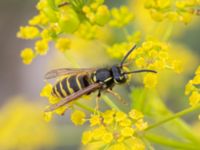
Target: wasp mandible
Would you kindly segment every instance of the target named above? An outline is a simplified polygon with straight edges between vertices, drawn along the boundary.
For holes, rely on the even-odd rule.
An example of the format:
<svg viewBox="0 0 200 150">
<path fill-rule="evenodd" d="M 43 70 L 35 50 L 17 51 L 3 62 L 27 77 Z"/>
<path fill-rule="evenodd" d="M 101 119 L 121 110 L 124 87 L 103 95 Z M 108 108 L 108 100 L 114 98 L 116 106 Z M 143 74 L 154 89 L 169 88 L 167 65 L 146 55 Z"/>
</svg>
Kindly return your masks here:
<svg viewBox="0 0 200 150">
<path fill-rule="evenodd" d="M 157 73 L 156 71 L 152 70 L 145 69 L 132 71 L 128 72 L 124 71 L 123 66 L 124 68 L 124 64 L 128 57 L 133 51 L 136 47 L 136 45 L 129 50 L 122 60 L 119 65 L 114 65 L 108 68 L 64 68 L 52 70 L 48 72 L 45 76 L 45 79 L 51 79 L 56 77 L 68 75 L 62 79 L 55 84 L 52 89 L 52 96 L 53 96 L 64 99 L 57 103 L 50 106 L 46 111 L 52 111 L 75 100 L 80 97 L 84 95 L 87 95 L 93 92 L 98 91 L 98 93 L 97 97 L 99 98 L 101 95 L 101 91 L 106 90 L 111 91 L 113 87 L 117 84 L 121 84 L 126 82 L 128 77 L 127 75 L 136 73 L 145 72 Z"/>
</svg>

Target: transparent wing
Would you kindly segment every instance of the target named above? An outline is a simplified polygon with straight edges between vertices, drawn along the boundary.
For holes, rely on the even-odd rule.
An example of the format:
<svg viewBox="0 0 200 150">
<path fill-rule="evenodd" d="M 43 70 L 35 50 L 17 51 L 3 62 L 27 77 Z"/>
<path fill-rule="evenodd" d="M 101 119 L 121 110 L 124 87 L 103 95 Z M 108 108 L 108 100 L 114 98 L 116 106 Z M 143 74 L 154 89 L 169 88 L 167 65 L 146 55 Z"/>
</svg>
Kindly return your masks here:
<svg viewBox="0 0 200 150">
<path fill-rule="evenodd" d="M 57 103 L 52 105 L 47 109 L 44 111 L 47 112 L 52 111 L 60 107 L 65 105 L 74 100 L 82 96 L 83 95 L 88 94 L 86 93 L 92 92 L 100 88 L 101 88 L 102 84 L 98 83 L 93 83 L 95 84 L 92 84 L 84 89 L 78 91 L 68 96 L 64 99 Z"/>
<path fill-rule="evenodd" d="M 68 75 L 82 73 L 88 73 L 92 72 L 96 70 L 96 68 L 61 68 L 59 69 L 55 69 L 50 71 L 45 74 L 45 79 L 50 79 L 65 75 Z"/>
</svg>

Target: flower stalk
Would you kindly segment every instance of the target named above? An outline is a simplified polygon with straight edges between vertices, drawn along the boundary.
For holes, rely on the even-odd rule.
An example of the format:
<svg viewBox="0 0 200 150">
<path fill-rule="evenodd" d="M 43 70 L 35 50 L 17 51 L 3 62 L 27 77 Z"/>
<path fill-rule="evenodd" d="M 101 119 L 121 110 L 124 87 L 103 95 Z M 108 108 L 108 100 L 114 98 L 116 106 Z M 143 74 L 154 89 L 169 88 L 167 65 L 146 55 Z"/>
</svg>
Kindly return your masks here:
<svg viewBox="0 0 200 150">
<path fill-rule="evenodd" d="M 192 107 L 188 108 L 173 115 L 168 117 L 167 118 L 160 121 L 156 123 L 151 125 L 147 128 L 144 130 L 146 131 L 156 128 L 172 120 L 183 116 L 188 114 L 189 113 L 190 113 L 196 110 L 200 109 L 200 103 L 199 105 Z"/>
</svg>

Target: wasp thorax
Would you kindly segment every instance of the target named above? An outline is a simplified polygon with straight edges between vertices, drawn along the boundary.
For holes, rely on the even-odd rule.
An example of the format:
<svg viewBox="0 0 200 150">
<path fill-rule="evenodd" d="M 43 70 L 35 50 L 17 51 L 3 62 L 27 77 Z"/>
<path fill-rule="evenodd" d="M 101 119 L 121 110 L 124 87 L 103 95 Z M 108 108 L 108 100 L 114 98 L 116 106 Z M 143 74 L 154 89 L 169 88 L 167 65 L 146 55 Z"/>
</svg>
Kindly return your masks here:
<svg viewBox="0 0 200 150">
<path fill-rule="evenodd" d="M 106 85 L 106 87 L 111 87 L 113 83 L 113 78 L 111 70 L 106 68 L 102 68 L 100 69 L 99 69 L 95 72 L 92 74 L 92 80 L 97 83 L 104 83 L 102 84 Z"/>
<path fill-rule="evenodd" d="M 121 68 L 117 66 L 112 66 L 111 71 L 113 76 L 114 82 L 120 84 L 121 83 L 125 83 L 127 79 L 127 77 L 123 72 Z"/>
</svg>

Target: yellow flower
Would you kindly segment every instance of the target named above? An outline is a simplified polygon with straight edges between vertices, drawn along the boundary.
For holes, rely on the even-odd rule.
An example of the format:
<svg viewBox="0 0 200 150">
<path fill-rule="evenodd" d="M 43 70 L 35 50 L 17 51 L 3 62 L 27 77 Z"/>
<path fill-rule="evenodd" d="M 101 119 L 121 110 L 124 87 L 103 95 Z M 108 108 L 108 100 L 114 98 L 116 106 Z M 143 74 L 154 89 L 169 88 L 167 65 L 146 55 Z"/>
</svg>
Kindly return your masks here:
<svg viewBox="0 0 200 150">
<path fill-rule="evenodd" d="M 155 21 L 159 21 L 157 22 L 163 21 L 164 17 L 165 19 L 165 14 L 156 10 L 151 10 L 150 12 L 152 17 Z"/>
<path fill-rule="evenodd" d="M 187 84 L 185 88 L 185 95 L 189 95 L 194 89 L 195 91 L 195 87 L 193 85 L 193 81 L 191 79 Z"/>
<path fill-rule="evenodd" d="M 145 6 L 147 10 L 148 8 L 151 14 L 151 17 L 156 21 L 163 21 L 161 20 L 167 19 L 170 21 L 180 21 L 186 24 L 190 23 L 192 19 L 193 15 L 195 15 L 195 13 L 192 13 L 191 9 L 192 10 L 199 6 L 198 2 L 195 2 L 191 0 L 187 1 L 188 0 L 184 1 L 185 0 L 179 1 L 163 0 L 159 0 L 155 1 L 149 0 L 148 2 L 147 0 Z"/>
<path fill-rule="evenodd" d="M 39 37 L 39 32 L 38 28 L 31 26 L 27 26 L 23 27 L 20 27 L 20 31 L 17 33 L 17 37 L 19 38 L 26 39 L 33 39 L 37 37 L 38 35 Z"/>
<path fill-rule="evenodd" d="M 100 116 L 96 115 L 92 115 L 92 117 L 90 119 L 90 126 L 100 125 L 101 121 L 101 120 Z"/>
<path fill-rule="evenodd" d="M 121 130 L 121 135 L 125 137 L 129 137 L 133 135 L 134 133 L 134 129 L 130 127 L 126 127 Z"/>
<path fill-rule="evenodd" d="M 110 17 L 110 12 L 107 6 L 106 5 L 102 5 L 98 7 L 97 10 L 95 20 L 98 25 L 102 25 L 103 26 L 104 25 L 109 21 Z"/>
<path fill-rule="evenodd" d="M 109 146 L 111 147 L 107 149 L 109 150 L 128 150 L 127 146 L 125 144 L 121 143 L 116 143 L 111 146 Z"/>
<path fill-rule="evenodd" d="M 200 93 L 196 91 L 192 92 L 192 93 L 189 99 L 191 107 L 192 106 L 196 106 L 200 101 Z"/>
<path fill-rule="evenodd" d="M 196 75 L 200 75 L 200 66 L 199 66 L 196 71 L 195 73 Z"/>
<path fill-rule="evenodd" d="M 41 10 L 48 6 L 48 2 L 45 0 L 39 0 L 39 1 L 36 6 L 37 9 L 40 10 Z"/>
<path fill-rule="evenodd" d="M 85 131 L 82 136 L 82 143 L 85 145 L 89 143 L 92 139 L 93 135 L 91 131 Z"/>
<path fill-rule="evenodd" d="M 75 33 L 76 35 L 84 39 L 90 40 L 96 38 L 100 29 L 97 25 L 93 25 L 89 23 L 84 23 L 80 24 L 80 25 L 78 29 Z"/>
<path fill-rule="evenodd" d="M 200 89 L 199 87 L 200 83 L 200 65 L 195 72 L 195 75 L 193 79 L 188 82 L 185 88 L 185 94 L 188 95 L 189 95 L 189 104 L 193 107 L 194 107 L 200 103 L 200 91 L 199 93 Z M 200 114 L 199 117 L 200 119 Z"/>
<path fill-rule="evenodd" d="M 106 124 L 112 124 L 114 120 L 114 115 L 115 111 L 113 110 L 106 110 L 108 111 L 104 112 L 102 116 L 103 116 L 103 122 Z"/>
<path fill-rule="evenodd" d="M 71 39 L 65 38 L 59 38 L 56 42 L 56 47 L 60 52 L 64 52 L 70 48 L 71 41 L 69 40 Z"/>
<path fill-rule="evenodd" d="M 200 84 L 200 75 L 196 75 L 193 79 L 192 82 L 195 86 L 196 85 Z"/>
<path fill-rule="evenodd" d="M 136 65 L 141 68 L 144 68 L 146 64 L 145 59 L 142 57 L 141 57 L 135 61 Z"/>
<path fill-rule="evenodd" d="M 133 43 L 131 42 L 126 43 L 128 42 L 123 42 L 121 43 L 116 43 L 110 47 L 107 48 L 107 51 L 111 57 L 120 59 L 124 56 L 127 51 L 128 50 L 133 47 Z"/>
<path fill-rule="evenodd" d="M 144 142 L 140 139 L 136 137 L 132 138 L 130 138 L 127 142 L 128 144 L 133 145 L 135 146 L 131 146 L 131 149 L 129 150 L 144 150 L 148 149 L 145 147 L 145 143 L 142 143 Z"/>
<path fill-rule="evenodd" d="M 190 23 L 192 19 L 193 15 L 191 13 L 187 12 L 183 13 L 182 12 L 180 19 L 180 20 L 186 24 Z"/>
<path fill-rule="evenodd" d="M 143 119 L 139 119 L 141 120 L 138 120 L 135 124 L 138 130 L 141 131 L 147 128 L 148 127 L 148 123 L 146 121 L 145 123 Z"/>
<path fill-rule="evenodd" d="M 144 118 L 143 117 L 143 115 L 140 111 L 133 109 L 129 112 L 129 116 L 133 119 L 136 120 Z"/>
<path fill-rule="evenodd" d="M 85 119 L 85 115 L 86 117 L 85 113 L 79 110 L 75 110 L 71 115 L 71 119 L 74 124 L 76 125 L 80 125 L 84 124 L 86 120 Z"/>
<path fill-rule="evenodd" d="M 50 30 L 48 29 L 43 29 L 45 30 L 41 31 L 41 38 L 45 40 L 50 41 L 52 39 Z"/>
<path fill-rule="evenodd" d="M 145 75 L 143 82 L 145 86 L 145 88 L 155 88 L 157 84 L 157 75 L 152 73 L 147 73 L 149 74 Z"/>
<path fill-rule="evenodd" d="M 20 55 L 24 64 L 30 64 L 34 58 L 35 56 L 35 55 L 32 49 L 28 48 L 25 48 L 25 49 L 21 51 L 21 55 Z"/>
<path fill-rule="evenodd" d="M 127 7 L 125 6 L 121 6 L 119 9 L 115 8 L 114 8 L 111 10 L 112 18 L 110 22 L 109 21 L 110 26 L 115 27 L 116 27 L 120 28 L 125 26 L 130 23 L 133 19 L 134 17 L 132 13 L 130 12 L 129 11 Z"/>
<path fill-rule="evenodd" d="M 39 15 L 35 16 L 30 20 L 29 19 L 29 24 L 33 26 L 38 25 L 46 25 L 47 24 L 49 20 L 48 19 L 44 14 L 45 13 L 40 13 Z"/>
<path fill-rule="evenodd" d="M 47 122 L 51 121 L 52 119 L 53 112 L 44 112 L 44 120 Z"/>
<path fill-rule="evenodd" d="M 48 97 L 48 99 L 50 104 L 54 104 L 60 101 L 60 98 L 55 97 L 51 95 Z"/>
<path fill-rule="evenodd" d="M 101 127 L 96 128 L 91 132 L 93 132 L 93 136 L 94 140 L 100 140 L 102 137 L 106 132 L 106 130 L 104 126 L 99 126 Z"/>
<path fill-rule="evenodd" d="M 35 44 L 35 48 L 36 52 L 40 55 L 46 55 L 46 54 L 48 50 L 48 41 L 46 40 L 39 40 L 41 41 L 37 41 Z"/>
<path fill-rule="evenodd" d="M 65 112 L 68 108 L 68 106 L 64 105 L 65 106 L 60 107 L 53 111 L 57 114 L 60 115 L 64 115 Z M 76 118 L 77 120 L 75 121 L 78 121 L 78 117 Z M 86 120 L 82 121 L 83 122 Z"/>
<path fill-rule="evenodd" d="M 116 111 L 115 119 L 118 123 L 119 122 L 127 118 L 127 115 L 123 112 L 118 111 L 117 113 Z"/>
<path fill-rule="evenodd" d="M 101 26 L 105 25 L 109 20 L 110 18 L 110 12 L 107 6 L 105 5 L 101 5 L 95 2 L 93 3 L 89 6 L 87 6 L 87 5 L 82 8 L 84 9 L 82 9 L 88 19 L 93 23 L 95 23 Z"/>
<path fill-rule="evenodd" d="M 52 85 L 49 83 L 47 83 L 43 88 L 41 92 L 40 93 L 41 98 L 42 97 L 47 97 L 48 99 L 51 95 L 52 89 Z"/>
<path fill-rule="evenodd" d="M 128 119 L 125 119 L 120 122 L 119 123 L 120 126 L 122 127 L 126 127 L 131 126 L 132 123 L 130 119 L 126 118 Z"/>
<path fill-rule="evenodd" d="M 93 122 L 91 120 L 94 120 L 95 127 L 94 125 L 92 129 L 88 132 L 87 130 L 82 140 L 83 141 L 87 141 L 84 143 L 90 144 L 91 142 L 91 145 L 96 142 L 102 144 L 102 147 L 107 145 L 108 149 L 113 149 L 114 147 L 118 148 L 116 147 L 118 146 L 112 146 L 118 143 L 125 144 L 127 145 L 127 148 L 136 146 L 138 144 L 139 146 L 139 143 L 134 142 L 130 139 L 134 139 L 136 138 L 134 134 L 135 133 L 135 129 L 139 131 L 143 130 L 147 127 L 147 123 L 143 121 L 143 119 L 138 120 L 136 121 L 132 121 L 130 116 L 126 115 L 124 112 L 113 110 L 107 110 L 107 111 L 100 113 L 98 116 L 96 115 L 91 116 L 90 120 L 90 125 L 93 125 Z M 103 122 L 99 122 L 100 117 L 103 120 L 109 118 L 115 118 L 107 124 Z M 138 111 L 133 113 L 138 115 L 133 117 L 136 117 L 141 118 L 142 114 Z M 87 133 L 88 135 L 89 134 L 89 140 L 86 139 Z M 129 114 L 133 114 L 132 110 Z"/>
<path fill-rule="evenodd" d="M 102 139 L 105 144 L 107 144 L 111 143 L 112 139 L 113 141 L 113 137 L 112 133 L 108 132 L 104 134 L 102 138 Z"/>
</svg>

